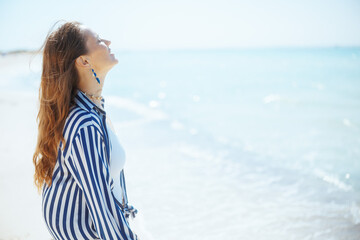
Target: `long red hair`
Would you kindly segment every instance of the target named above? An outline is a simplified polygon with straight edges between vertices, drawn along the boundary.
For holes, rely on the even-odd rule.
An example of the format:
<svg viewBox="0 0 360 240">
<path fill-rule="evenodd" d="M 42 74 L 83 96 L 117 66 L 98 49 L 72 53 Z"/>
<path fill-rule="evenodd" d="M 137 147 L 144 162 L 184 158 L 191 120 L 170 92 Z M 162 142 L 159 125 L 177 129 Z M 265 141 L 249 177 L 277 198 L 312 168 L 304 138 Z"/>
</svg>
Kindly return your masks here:
<svg viewBox="0 0 360 240">
<path fill-rule="evenodd" d="M 86 40 L 78 22 L 66 22 L 47 36 L 43 46 L 42 69 L 41 81 L 39 91 L 39 111 L 37 116 L 38 130 L 38 136 L 33 161 L 35 168 L 34 181 L 39 193 L 45 181 L 48 186 L 51 186 L 53 171 L 56 163 L 59 144 L 61 140 L 64 148 L 66 143 L 62 131 L 71 106 L 73 104 L 79 79 L 75 64 L 76 58 L 87 53 Z"/>
</svg>

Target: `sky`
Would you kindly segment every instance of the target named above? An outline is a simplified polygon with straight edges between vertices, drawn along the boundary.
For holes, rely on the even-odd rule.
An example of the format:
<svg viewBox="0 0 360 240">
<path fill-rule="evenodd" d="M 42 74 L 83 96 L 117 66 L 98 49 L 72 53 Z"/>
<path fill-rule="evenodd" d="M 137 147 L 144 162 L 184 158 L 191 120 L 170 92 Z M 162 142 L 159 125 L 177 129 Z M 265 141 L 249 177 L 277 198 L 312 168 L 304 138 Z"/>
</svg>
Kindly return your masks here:
<svg viewBox="0 0 360 240">
<path fill-rule="evenodd" d="M 42 1 L 36 0 L 29 1 L 21 0 L 0 0 L 0 51 L 8 51 L 22 49 L 32 50 L 40 48 L 48 32 L 57 20 L 78 21 L 90 27 L 102 37 L 112 41 L 112 50 L 171 49 L 244 48 L 269 47 L 319 47 L 360 46 L 360 0 L 212 0 L 115 0 L 111 1 L 53 0 Z"/>
</svg>

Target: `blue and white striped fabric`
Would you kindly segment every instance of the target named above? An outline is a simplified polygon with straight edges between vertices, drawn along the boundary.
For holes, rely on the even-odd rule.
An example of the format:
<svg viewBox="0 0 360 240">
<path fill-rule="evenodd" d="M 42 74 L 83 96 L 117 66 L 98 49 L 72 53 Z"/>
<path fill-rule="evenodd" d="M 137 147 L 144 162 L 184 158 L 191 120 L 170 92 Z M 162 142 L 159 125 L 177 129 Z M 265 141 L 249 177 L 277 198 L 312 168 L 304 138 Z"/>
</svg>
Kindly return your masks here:
<svg viewBox="0 0 360 240">
<path fill-rule="evenodd" d="M 111 144 L 106 128 L 106 113 L 103 109 L 105 100 L 102 100 L 102 109 L 96 106 L 82 91 L 78 90 L 75 99 L 75 103 L 71 108 L 65 123 L 63 131 L 66 144 L 64 151 L 62 151 L 63 143 L 59 144 L 57 161 L 53 172 L 52 183 L 50 187 L 44 183 L 42 194 L 42 209 L 45 222 L 52 236 L 56 239 L 110 239 L 133 240 L 138 239 L 135 233 L 131 230 L 128 222 L 123 213 L 122 208 L 113 195 L 113 180 L 110 174 Z M 120 179 L 125 198 L 123 203 L 127 204 L 127 199 L 124 175 L 123 170 Z"/>
</svg>

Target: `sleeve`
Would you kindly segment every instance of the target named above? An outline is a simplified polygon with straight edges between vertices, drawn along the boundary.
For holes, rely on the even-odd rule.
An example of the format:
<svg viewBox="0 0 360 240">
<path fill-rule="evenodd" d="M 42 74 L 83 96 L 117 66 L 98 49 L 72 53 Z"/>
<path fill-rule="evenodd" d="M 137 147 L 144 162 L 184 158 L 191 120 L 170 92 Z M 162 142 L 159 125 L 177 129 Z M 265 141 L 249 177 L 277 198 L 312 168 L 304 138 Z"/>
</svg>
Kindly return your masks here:
<svg viewBox="0 0 360 240">
<path fill-rule="evenodd" d="M 115 199 L 110 187 L 110 182 L 111 178 L 109 170 L 106 163 L 105 152 L 105 144 L 102 136 L 95 126 L 90 125 L 80 129 L 73 141 L 71 149 L 72 156 L 68 161 L 72 172 L 84 194 L 86 202 L 98 234 L 101 239 L 138 240 L 137 235 L 132 232 L 119 206 L 116 204 Z"/>
</svg>

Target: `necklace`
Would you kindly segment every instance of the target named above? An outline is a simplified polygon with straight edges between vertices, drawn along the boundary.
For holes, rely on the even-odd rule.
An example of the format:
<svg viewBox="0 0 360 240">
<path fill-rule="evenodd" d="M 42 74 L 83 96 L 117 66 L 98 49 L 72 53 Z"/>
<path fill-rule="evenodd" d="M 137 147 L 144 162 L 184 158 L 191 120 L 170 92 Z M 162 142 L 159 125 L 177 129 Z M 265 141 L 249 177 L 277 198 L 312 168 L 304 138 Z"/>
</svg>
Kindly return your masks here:
<svg viewBox="0 0 360 240">
<path fill-rule="evenodd" d="M 87 95 L 91 98 L 94 99 L 98 100 L 102 100 L 104 98 L 101 96 L 95 96 L 90 94 L 84 93 Z"/>
<path fill-rule="evenodd" d="M 104 99 L 103 98 L 102 96 L 96 96 L 91 94 L 85 93 L 87 92 L 83 92 L 83 93 L 93 99 L 100 100 Z"/>
</svg>

